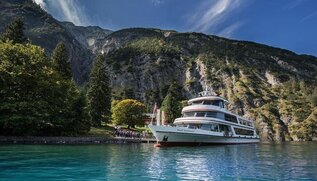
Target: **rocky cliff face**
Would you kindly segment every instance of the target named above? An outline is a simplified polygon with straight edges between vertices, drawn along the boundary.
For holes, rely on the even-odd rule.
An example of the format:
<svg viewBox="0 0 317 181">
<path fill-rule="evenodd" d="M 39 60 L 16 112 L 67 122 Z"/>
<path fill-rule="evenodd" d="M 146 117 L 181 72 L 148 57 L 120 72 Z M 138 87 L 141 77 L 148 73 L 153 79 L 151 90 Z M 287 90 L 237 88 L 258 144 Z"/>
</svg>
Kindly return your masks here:
<svg viewBox="0 0 317 181">
<path fill-rule="evenodd" d="M 227 98 L 232 104 L 227 107 L 231 110 L 254 120 L 263 140 L 281 141 L 314 138 L 305 127 L 309 124 L 316 124 L 316 120 L 312 115 L 316 109 L 317 77 L 317 58 L 305 55 L 298 55 L 289 51 L 249 42 L 237 41 L 196 33 L 181 33 L 151 29 L 136 28 L 118 31 L 110 35 L 104 40 L 104 44 L 101 50 L 106 56 L 105 62 L 111 67 L 112 81 L 115 96 L 119 97 L 130 91 L 134 97 L 150 104 L 154 102 L 161 102 L 165 95 L 170 82 L 176 80 L 183 88 L 182 94 L 184 99 L 194 97 L 206 83 L 211 86 L 214 92 Z"/>
<path fill-rule="evenodd" d="M 44 47 L 48 55 L 52 52 L 59 41 L 64 41 L 67 47 L 70 51 L 70 56 L 74 80 L 79 84 L 82 84 L 89 79 L 89 73 L 94 54 L 93 54 L 95 42 L 103 38 L 112 31 L 102 29 L 98 27 L 81 27 L 75 26 L 71 23 L 60 22 L 56 20 L 50 15 L 43 10 L 31 0 L 5 0 L 0 2 L 0 33 L 8 23 L 14 18 L 18 17 L 22 18 L 25 23 L 26 29 L 26 35 L 31 41 L 34 44 Z"/>
<path fill-rule="evenodd" d="M 317 119 L 317 57 L 305 55 L 298 55 L 289 51 L 250 42 L 229 40 L 224 38 L 197 33 L 181 33 L 156 29 L 133 28 L 113 32 L 96 27 L 79 27 L 69 23 L 61 23 L 54 19 L 29 0 L 20 1 L 14 0 L 0 1 L 0 29 L 15 16 L 21 16 L 26 23 L 27 35 L 33 43 L 44 47 L 48 54 L 53 50 L 58 41 L 64 41 L 70 50 L 73 75 L 78 84 L 82 84 L 88 80 L 88 75 L 94 55 L 98 53 L 105 53 L 105 62 L 109 67 L 111 73 L 114 98 L 131 97 L 144 101 L 148 106 L 162 102 L 171 81 L 177 81 L 183 88 L 180 94 L 186 99 L 196 96 L 205 84 L 209 85 L 215 93 L 227 98 L 232 104 L 227 107 L 231 110 L 255 120 L 257 128 L 263 140 L 281 141 L 288 140 L 303 140 L 316 139 Z"/>
</svg>

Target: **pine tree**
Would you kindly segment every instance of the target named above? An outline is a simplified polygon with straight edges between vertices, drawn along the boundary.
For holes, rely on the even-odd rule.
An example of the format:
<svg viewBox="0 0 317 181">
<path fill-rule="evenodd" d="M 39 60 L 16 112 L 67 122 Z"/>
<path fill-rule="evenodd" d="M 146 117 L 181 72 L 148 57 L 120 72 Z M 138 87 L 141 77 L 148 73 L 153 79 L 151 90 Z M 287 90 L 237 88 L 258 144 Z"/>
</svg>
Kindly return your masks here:
<svg viewBox="0 0 317 181">
<path fill-rule="evenodd" d="M 63 135 L 74 135 L 86 133 L 89 129 L 90 123 L 86 118 L 86 100 L 77 88 L 75 84 L 71 79 L 67 79 L 60 75 L 55 69 L 52 62 L 45 56 L 44 49 L 30 44 L 14 44 L 11 42 L 0 43 L 0 131 L 0 135 L 54 135 L 58 136 Z"/>
<path fill-rule="evenodd" d="M 181 101 L 180 103 L 181 97 L 181 92 L 180 87 L 175 83 L 177 82 L 173 82 L 170 86 L 168 90 L 167 94 L 163 101 L 162 106 L 163 111 L 165 111 L 166 119 L 167 123 L 172 123 L 176 118 L 180 116 L 181 112 Z"/>
<path fill-rule="evenodd" d="M 27 43 L 27 39 L 24 34 L 24 28 L 25 30 L 24 23 L 20 18 L 16 18 L 18 19 L 14 19 L 11 23 L 9 23 L 2 34 L 0 39 L 4 42 L 8 40 L 11 40 L 13 44 L 19 43 L 22 44 Z"/>
<path fill-rule="evenodd" d="M 104 56 L 102 55 L 98 55 L 93 66 L 90 76 L 89 86 L 88 93 L 89 112 L 91 119 L 92 124 L 96 126 L 101 126 L 101 122 L 109 122 L 111 115 L 111 89 L 109 76 L 108 71 L 104 63 Z"/>
<path fill-rule="evenodd" d="M 59 71 L 61 75 L 65 77 L 70 78 L 72 77 L 71 72 L 71 68 L 69 60 L 69 54 L 67 49 L 64 43 L 63 42 L 59 42 L 56 46 L 52 54 L 51 58 L 53 61 L 55 65 L 57 70 Z"/>
</svg>

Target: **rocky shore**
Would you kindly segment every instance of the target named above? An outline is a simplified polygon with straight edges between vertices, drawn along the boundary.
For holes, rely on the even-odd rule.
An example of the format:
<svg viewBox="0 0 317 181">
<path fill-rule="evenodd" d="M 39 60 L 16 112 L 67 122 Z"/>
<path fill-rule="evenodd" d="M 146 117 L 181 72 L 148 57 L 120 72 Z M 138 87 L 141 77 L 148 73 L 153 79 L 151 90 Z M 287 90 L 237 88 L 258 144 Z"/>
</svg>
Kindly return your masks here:
<svg viewBox="0 0 317 181">
<path fill-rule="evenodd" d="M 152 143 L 156 141 L 152 139 L 140 139 L 124 138 L 120 138 L 98 137 L 93 137 L 95 136 L 90 137 L 86 137 L 82 136 L 78 137 L 36 137 L 30 136 L 26 137 L 8 136 L 0 136 L 0 144 L 55 144 L 53 145 L 60 144 L 62 145 L 65 144 L 75 145 L 80 144 L 116 144 L 137 143 Z"/>
</svg>

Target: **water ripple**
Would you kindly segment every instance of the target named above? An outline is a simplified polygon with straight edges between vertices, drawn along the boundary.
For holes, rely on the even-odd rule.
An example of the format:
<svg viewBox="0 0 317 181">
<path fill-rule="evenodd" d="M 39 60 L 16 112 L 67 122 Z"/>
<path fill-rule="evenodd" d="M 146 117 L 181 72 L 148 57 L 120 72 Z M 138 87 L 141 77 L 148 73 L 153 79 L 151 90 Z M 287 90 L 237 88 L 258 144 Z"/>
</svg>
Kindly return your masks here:
<svg viewBox="0 0 317 181">
<path fill-rule="evenodd" d="M 109 180 L 113 181 L 118 180 L 156 180 L 317 180 L 317 143 L 286 143 L 284 144 L 232 145 L 200 147 L 184 147 L 162 148 L 154 148 L 152 144 L 103 145 L 80 146 L 12 145 L 0 146 L 0 180 L 11 180 L 16 181 L 21 180 L 25 181 L 30 180 L 34 181 L 41 180 L 49 181 L 54 180 Z"/>
</svg>

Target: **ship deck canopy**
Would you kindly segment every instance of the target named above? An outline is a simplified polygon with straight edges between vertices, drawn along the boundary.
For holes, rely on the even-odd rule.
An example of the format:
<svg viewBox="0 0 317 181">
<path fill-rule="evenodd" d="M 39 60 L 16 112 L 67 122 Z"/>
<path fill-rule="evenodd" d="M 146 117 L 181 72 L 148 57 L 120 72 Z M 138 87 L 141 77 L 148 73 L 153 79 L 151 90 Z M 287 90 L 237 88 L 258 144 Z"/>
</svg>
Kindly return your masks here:
<svg viewBox="0 0 317 181">
<path fill-rule="evenodd" d="M 208 96 L 200 97 L 188 100 L 188 104 L 190 104 L 197 101 L 212 100 L 219 100 L 224 102 L 225 103 L 229 103 L 225 98 L 218 96 L 212 95 L 214 96 Z"/>
</svg>

